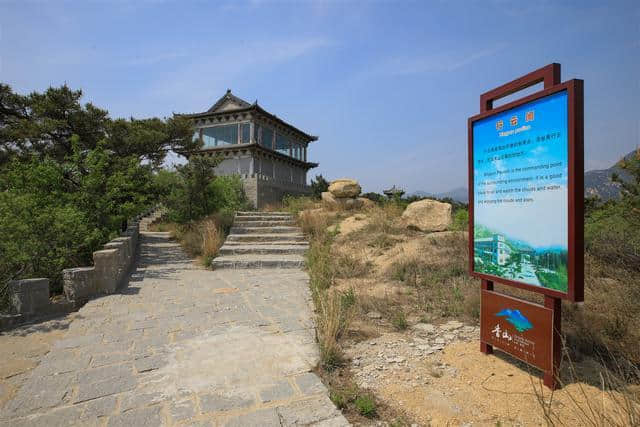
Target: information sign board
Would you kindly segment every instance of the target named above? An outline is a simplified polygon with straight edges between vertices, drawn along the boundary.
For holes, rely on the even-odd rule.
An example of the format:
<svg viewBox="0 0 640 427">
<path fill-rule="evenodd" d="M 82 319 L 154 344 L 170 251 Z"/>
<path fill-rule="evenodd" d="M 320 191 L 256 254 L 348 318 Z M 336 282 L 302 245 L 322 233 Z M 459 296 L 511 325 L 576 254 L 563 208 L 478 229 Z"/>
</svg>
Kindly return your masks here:
<svg viewBox="0 0 640 427">
<path fill-rule="evenodd" d="M 478 115 L 469 119 L 470 191 L 470 232 L 471 274 L 477 277 L 523 288 L 574 301 L 583 301 L 582 223 L 582 188 L 575 185 L 583 182 L 582 178 L 576 179 L 577 174 L 582 174 L 582 141 L 577 142 L 576 129 L 582 125 L 575 119 L 581 97 L 581 81 L 574 80 Z"/>
</svg>

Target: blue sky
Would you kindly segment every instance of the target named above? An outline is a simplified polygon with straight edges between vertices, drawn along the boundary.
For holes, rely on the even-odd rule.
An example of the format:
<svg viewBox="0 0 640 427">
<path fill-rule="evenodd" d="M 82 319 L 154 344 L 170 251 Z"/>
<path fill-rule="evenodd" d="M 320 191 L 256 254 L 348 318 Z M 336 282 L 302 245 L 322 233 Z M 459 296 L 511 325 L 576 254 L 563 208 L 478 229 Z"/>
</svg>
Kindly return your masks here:
<svg viewBox="0 0 640 427">
<path fill-rule="evenodd" d="M 577 77 L 585 80 L 585 162 L 587 169 L 605 168 L 638 145 L 640 129 L 640 3 L 636 1 L 415 1 L 208 1 L 31 1 L 0 1 L 0 79 L 22 93 L 65 83 L 84 90 L 86 100 L 109 110 L 113 117 L 169 116 L 172 112 L 203 112 L 229 88 L 237 95 L 249 101 L 257 100 L 268 110 L 321 139 L 310 147 L 309 157 L 321 165 L 309 174 L 320 173 L 329 178 L 352 177 L 360 180 L 366 191 L 379 191 L 394 184 L 409 190 L 443 191 L 466 185 L 467 118 L 477 113 L 480 93 L 549 63 L 561 62 L 564 80 Z"/>
</svg>

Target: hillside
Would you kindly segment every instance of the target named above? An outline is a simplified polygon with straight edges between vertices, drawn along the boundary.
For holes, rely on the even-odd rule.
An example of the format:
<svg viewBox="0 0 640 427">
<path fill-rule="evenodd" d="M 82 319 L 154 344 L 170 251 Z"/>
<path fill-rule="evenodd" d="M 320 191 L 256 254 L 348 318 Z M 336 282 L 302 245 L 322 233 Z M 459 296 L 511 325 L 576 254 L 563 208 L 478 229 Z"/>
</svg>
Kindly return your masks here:
<svg viewBox="0 0 640 427">
<path fill-rule="evenodd" d="M 611 180 L 611 176 L 616 172 L 623 180 L 627 180 L 631 178 L 630 174 L 620 167 L 621 160 L 608 169 L 587 171 L 584 177 L 585 197 L 590 197 L 597 196 L 604 201 L 620 197 L 620 185 Z M 630 159 L 633 156 L 639 155 L 639 151 L 635 150 L 624 156 L 622 160 Z"/>
</svg>

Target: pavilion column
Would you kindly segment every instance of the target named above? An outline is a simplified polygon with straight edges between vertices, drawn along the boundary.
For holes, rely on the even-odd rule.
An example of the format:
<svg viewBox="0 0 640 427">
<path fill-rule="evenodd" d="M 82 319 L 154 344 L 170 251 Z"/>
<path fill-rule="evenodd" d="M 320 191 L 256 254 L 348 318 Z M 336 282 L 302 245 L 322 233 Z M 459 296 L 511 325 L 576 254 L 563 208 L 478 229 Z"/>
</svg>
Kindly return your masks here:
<svg viewBox="0 0 640 427">
<path fill-rule="evenodd" d="M 254 123 L 252 120 L 250 123 L 250 143 L 255 143 L 256 141 L 254 127 Z"/>
</svg>

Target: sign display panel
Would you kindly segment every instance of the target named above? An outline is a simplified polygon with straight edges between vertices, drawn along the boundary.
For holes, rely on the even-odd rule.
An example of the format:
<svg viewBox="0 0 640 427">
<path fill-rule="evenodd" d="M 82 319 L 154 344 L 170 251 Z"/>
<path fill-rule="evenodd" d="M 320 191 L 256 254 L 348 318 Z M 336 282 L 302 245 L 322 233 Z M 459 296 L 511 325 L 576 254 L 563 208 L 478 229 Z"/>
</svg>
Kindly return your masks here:
<svg viewBox="0 0 640 427">
<path fill-rule="evenodd" d="M 471 130 L 473 138 L 473 271 L 501 279 L 564 293 L 568 291 L 569 212 L 568 174 L 569 160 L 568 121 L 569 101 L 567 90 L 562 90 L 473 122 Z"/>
</svg>

